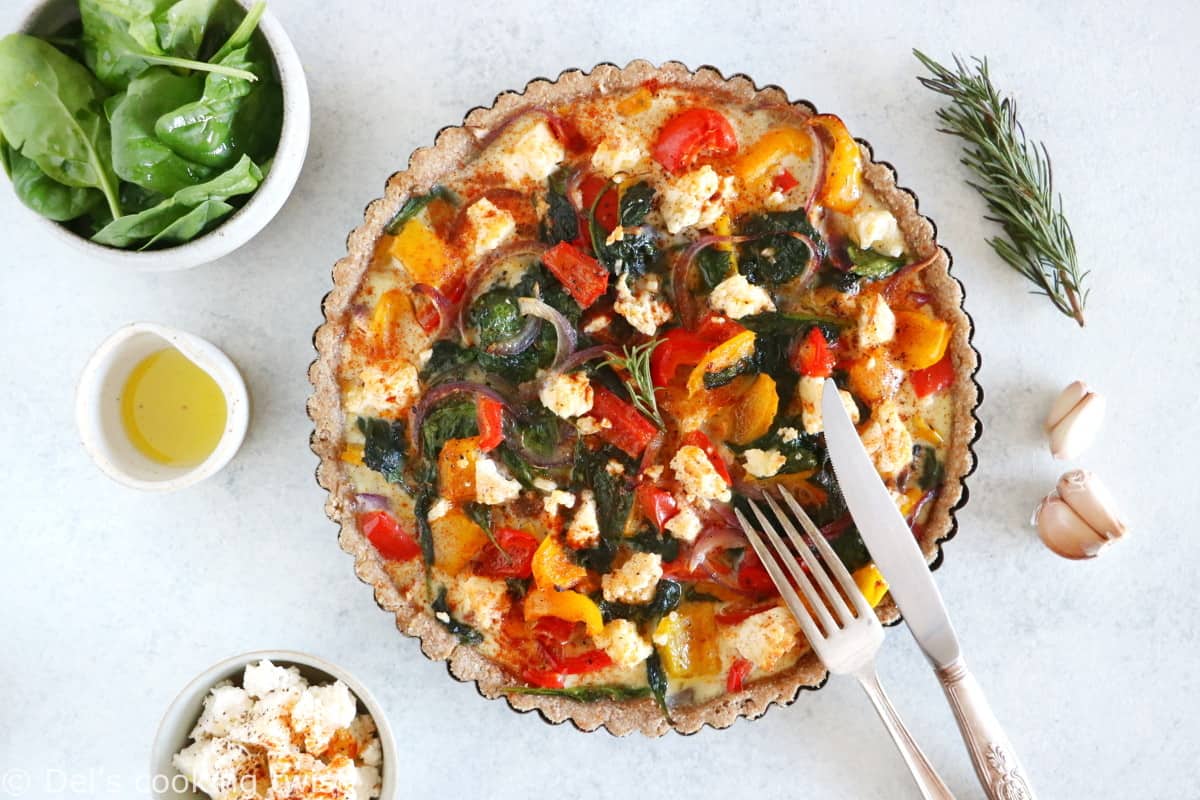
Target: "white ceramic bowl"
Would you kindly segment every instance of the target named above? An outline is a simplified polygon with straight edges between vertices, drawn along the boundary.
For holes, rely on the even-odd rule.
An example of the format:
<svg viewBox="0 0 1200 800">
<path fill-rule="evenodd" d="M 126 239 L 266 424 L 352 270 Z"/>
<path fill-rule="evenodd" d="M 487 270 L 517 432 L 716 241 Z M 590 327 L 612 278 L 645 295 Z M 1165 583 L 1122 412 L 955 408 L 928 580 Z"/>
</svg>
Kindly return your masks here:
<svg viewBox="0 0 1200 800">
<path fill-rule="evenodd" d="M 204 698 L 212 687 L 226 679 L 239 685 L 245 665 L 265 659 L 279 666 L 296 666 L 309 684 L 327 684 L 340 679 L 358 699 L 360 712 L 369 714 L 376 724 L 383 757 L 381 771 L 382 783 L 381 800 L 395 800 L 398 781 L 397 752 L 395 740 L 386 715 L 371 693 L 352 675 L 340 667 L 317 657 L 299 652 L 278 650 L 250 652 L 227 659 L 205 670 L 181 691 L 162 718 L 153 746 L 150 766 L 152 795 L 157 800 L 207 800 L 205 795 L 196 791 L 183 789 L 184 781 L 172 765 L 172 756 L 189 744 L 189 734 L 200 717 Z"/>
<path fill-rule="evenodd" d="M 149 323 L 133 323 L 118 330 L 99 347 L 85 366 L 76 390 L 76 420 L 83 445 L 98 466 L 114 480 L 132 488 L 154 491 L 170 491 L 192 485 L 216 473 L 232 459 L 243 441 L 249 421 L 249 401 L 245 384 L 236 366 L 222 351 L 204 339 L 166 326 Z M 174 347 L 214 378 L 226 397 L 226 428 L 217 446 L 207 459 L 194 467 L 172 467 L 152 461 L 134 447 L 125 433 L 121 418 L 121 391 L 132 369 L 145 357 L 167 347 Z"/>
<path fill-rule="evenodd" d="M 268 8 L 258 24 L 271 50 L 282 89 L 283 111 L 281 138 L 267 177 L 241 208 L 211 231 L 187 243 L 166 249 L 138 252 L 100 245 L 74 233 L 64 226 L 29 211 L 53 237 L 89 255 L 130 269 L 142 271 L 169 271 L 186 269 L 213 261 L 230 253 L 250 240 L 274 218 L 294 188 L 307 153 L 311 121 L 310 103 L 306 79 L 297 52 L 278 21 Z M 32 5 L 22 19 L 19 31 L 32 34 L 52 32 L 79 17 L 78 0 L 41 0 Z M 250 6 L 253 0 L 236 0 L 243 6 Z"/>
</svg>

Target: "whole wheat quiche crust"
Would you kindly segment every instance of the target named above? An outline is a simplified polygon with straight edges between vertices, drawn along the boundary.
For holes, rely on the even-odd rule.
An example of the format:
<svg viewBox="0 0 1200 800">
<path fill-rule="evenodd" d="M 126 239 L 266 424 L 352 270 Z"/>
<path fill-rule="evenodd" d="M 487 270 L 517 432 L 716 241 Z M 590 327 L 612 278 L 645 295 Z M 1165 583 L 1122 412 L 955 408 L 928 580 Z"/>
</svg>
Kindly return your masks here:
<svg viewBox="0 0 1200 800">
<path fill-rule="evenodd" d="M 461 125 L 440 130 L 433 146 L 413 152 L 407 169 L 388 178 L 384 196 L 366 206 L 363 223 L 348 236 L 347 253 L 333 268 L 334 287 L 323 299 L 324 323 L 313 334 L 318 356 L 308 371 L 314 391 L 308 402 L 308 413 L 315 425 L 310 447 L 320 458 L 316 481 L 329 492 L 324 510 L 340 526 L 339 547 L 354 557 L 355 572 L 362 581 L 373 586 L 377 605 L 394 614 L 399 631 L 419 639 L 426 657 L 448 662 L 448 671 L 460 681 L 473 682 L 486 698 L 503 697 L 517 711 L 537 710 L 550 723 L 569 721 L 585 732 L 603 727 L 617 736 L 636 731 L 658 737 L 670 729 L 689 734 L 706 725 L 724 729 L 739 717 L 758 718 L 772 703 L 789 704 L 802 690 L 822 687 L 828 674 L 810 651 L 790 669 L 708 702 L 673 709 L 670 724 L 652 699 L 585 703 L 562 697 L 503 693 L 513 678 L 469 646 L 463 646 L 425 610 L 406 601 L 388 577 L 377 554 L 354 523 L 352 491 L 341 466 L 343 416 L 336 373 L 341 341 L 346 331 L 350 304 L 369 266 L 374 243 L 407 197 L 427 192 L 441 177 L 462 167 L 478 150 L 478 137 L 520 111 L 542 105 L 559 105 L 581 97 L 634 89 L 651 78 L 665 85 L 704 92 L 726 103 L 772 107 L 801 121 L 818 112 L 806 101 L 790 101 L 783 89 L 772 85 L 760 88 L 744 74 L 725 78 L 716 68 L 705 66 L 693 71 L 677 61 L 656 66 L 640 59 L 622 67 L 600 63 L 590 71 L 566 70 L 554 81 L 535 79 L 523 91 L 498 94 L 491 107 L 471 109 Z M 894 168 L 870 157 L 864 165 L 864 180 L 897 219 L 912 253 L 920 259 L 936 256 L 922 274 L 940 316 L 953 323 L 952 353 L 957 377 L 952 390 L 953 434 L 945 461 L 945 481 L 920 536 L 921 548 L 934 569 L 941 563 L 941 545 L 956 533 L 954 513 L 968 499 L 963 480 L 974 469 L 975 457 L 971 448 L 978 435 L 977 407 L 982 393 L 974 379 L 979 357 L 971 345 L 972 323 L 962 308 L 963 287 L 949 272 L 951 255 L 937 244 L 934 223 L 919 214 L 915 195 L 897 185 Z M 900 616 L 889 596 L 877 609 L 884 623 L 895 623 Z"/>
</svg>

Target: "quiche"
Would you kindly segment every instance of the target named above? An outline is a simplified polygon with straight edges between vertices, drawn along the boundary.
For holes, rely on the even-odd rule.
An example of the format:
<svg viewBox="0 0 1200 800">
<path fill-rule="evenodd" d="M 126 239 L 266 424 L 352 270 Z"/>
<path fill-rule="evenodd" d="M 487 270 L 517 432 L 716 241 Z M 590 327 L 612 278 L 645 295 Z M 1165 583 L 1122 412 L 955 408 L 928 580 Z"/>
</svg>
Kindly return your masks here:
<svg viewBox="0 0 1200 800">
<path fill-rule="evenodd" d="M 823 443 L 820 398 L 824 382 L 834 381 L 870 455 L 931 561 L 948 535 L 973 457 L 976 356 L 949 259 L 911 198 L 838 117 L 713 70 L 635 62 L 533 83 L 439 134 L 435 147 L 417 151 L 349 239 L 349 254 L 336 265 L 310 376 L 319 482 L 330 491 L 326 512 L 341 525 L 340 544 L 401 629 L 484 694 L 588 730 L 603 726 L 617 734 L 720 727 L 823 682 L 823 671 L 735 521 L 738 502 L 785 489 L 802 501 L 885 621 L 897 616 L 842 499 Z"/>
</svg>

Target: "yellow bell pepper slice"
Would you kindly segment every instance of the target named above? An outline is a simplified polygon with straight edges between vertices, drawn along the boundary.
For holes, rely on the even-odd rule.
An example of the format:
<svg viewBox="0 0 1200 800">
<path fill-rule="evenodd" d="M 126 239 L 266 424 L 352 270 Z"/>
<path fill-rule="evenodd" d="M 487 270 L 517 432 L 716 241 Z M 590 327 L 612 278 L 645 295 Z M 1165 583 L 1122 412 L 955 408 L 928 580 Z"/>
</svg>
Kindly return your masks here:
<svg viewBox="0 0 1200 800">
<path fill-rule="evenodd" d="M 438 568 L 451 575 L 457 575 L 465 570 L 488 542 L 487 533 L 460 509 L 452 509 L 443 516 L 430 524 L 434 544 L 435 564 Z"/>
<path fill-rule="evenodd" d="M 930 425 L 920 414 L 916 414 L 911 420 L 912 433 L 915 438 L 920 439 L 935 445 L 939 445 L 943 443 L 943 438 L 940 433 Z"/>
<path fill-rule="evenodd" d="M 730 433 L 730 440 L 737 445 L 745 445 L 765 435 L 769 432 L 772 423 L 778 411 L 779 401 L 775 380 L 768 375 L 759 373 L 755 378 L 749 389 L 733 409 L 732 429 Z"/>
<path fill-rule="evenodd" d="M 341 461 L 352 465 L 363 466 L 364 445 L 358 445 L 352 444 L 345 446 L 340 456 Z"/>
<path fill-rule="evenodd" d="M 714 223 L 713 231 L 716 235 L 729 237 L 733 235 L 732 226 L 732 220 L 728 214 L 724 214 Z M 713 246 L 715 249 L 725 251 L 730 253 L 728 275 L 736 274 L 737 270 L 737 253 L 732 243 L 721 243 Z"/>
<path fill-rule="evenodd" d="M 392 355 L 397 339 L 401 318 L 405 305 L 409 302 L 402 291 L 398 289 L 392 289 L 383 293 L 376 303 L 369 322 L 369 330 L 376 357 L 384 357 Z"/>
<path fill-rule="evenodd" d="M 683 678 L 716 674 L 722 669 L 718 645 L 718 633 L 714 610 L 711 603 L 688 603 L 663 618 L 654 631 L 653 640 L 657 647 L 664 668 L 670 677 Z"/>
<path fill-rule="evenodd" d="M 419 219 L 415 218 L 406 222 L 398 234 L 393 238 L 389 250 L 390 254 L 402 263 L 415 283 L 424 283 L 437 288 L 454 269 L 446 245 L 432 228 Z"/>
<path fill-rule="evenodd" d="M 888 589 L 888 584 L 874 564 L 869 564 L 855 571 L 853 575 L 856 584 L 872 608 L 876 607 L 882 600 Z"/>
<path fill-rule="evenodd" d="M 831 145 L 826 155 L 824 181 L 818 201 L 822 206 L 838 212 L 849 213 L 855 208 L 862 196 L 862 155 L 860 147 L 850 134 L 842 120 L 835 115 L 824 114 L 811 117 L 807 124 L 825 133 Z"/>
<path fill-rule="evenodd" d="M 565 591 L 537 588 L 527 593 L 523 605 L 525 621 L 532 622 L 543 617 L 550 616 L 570 622 L 581 622 L 585 624 L 588 634 L 593 636 L 601 632 L 604 627 L 603 618 L 599 606 L 586 595 L 570 590 Z"/>
<path fill-rule="evenodd" d="M 757 140 L 737 161 L 734 167 L 735 174 L 747 185 L 754 184 L 767 177 L 773 168 L 789 153 L 806 160 L 812 153 L 812 137 L 804 130 L 792 127 L 782 127 L 770 130 Z"/>
<path fill-rule="evenodd" d="M 438 457 L 438 488 L 441 496 L 452 503 L 458 504 L 472 502 L 476 500 L 475 470 L 480 451 L 477 438 L 448 439 Z"/>
<path fill-rule="evenodd" d="M 547 535 L 538 546 L 532 560 L 533 577 L 537 586 L 542 589 L 571 589 L 587 577 L 587 570 L 573 560 L 567 550 L 554 535 Z"/>
<path fill-rule="evenodd" d="M 906 370 L 916 370 L 925 369 L 937 363 L 944 355 L 950 340 L 951 326 L 947 323 L 924 313 L 911 311 L 895 311 L 895 337 L 891 344 L 892 355 L 895 362 Z"/>
<path fill-rule="evenodd" d="M 755 333 L 751 331 L 744 331 L 725 341 L 706 354 L 689 375 L 686 385 L 690 396 L 704 389 L 704 377 L 707 372 L 718 372 L 754 355 Z"/>
<path fill-rule="evenodd" d="M 650 90 L 643 86 L 618 102 L 616 107 L 618 112 L 625 116 L 633 116 L 645 112 L 651 107 L 653 99 L 653 95 Z"/>
</svg>

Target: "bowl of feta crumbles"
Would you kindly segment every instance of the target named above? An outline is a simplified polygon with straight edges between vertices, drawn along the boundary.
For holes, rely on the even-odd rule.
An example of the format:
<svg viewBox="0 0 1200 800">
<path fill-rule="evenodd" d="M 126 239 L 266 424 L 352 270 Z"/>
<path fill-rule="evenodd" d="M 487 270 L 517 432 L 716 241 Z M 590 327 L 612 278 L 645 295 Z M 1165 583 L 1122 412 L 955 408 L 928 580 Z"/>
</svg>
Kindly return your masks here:
<svg viewBox="0 0 1200 800">
<path fill-rule="evenodd" d="M 153 745 L 151 769 L 152 796 L 160 800 L 245 800 L 254 798 L 283 797 L 299 799 L 336 797 L 346 800 L 392 800 L 396 792 L 395 742 L 384 712 L 363 685 L 342 668 L 311 655 L 288 651 L 259 651 L 232 657 L 209 668 L 185 687 L 165 714 Z"/>
</svg>

